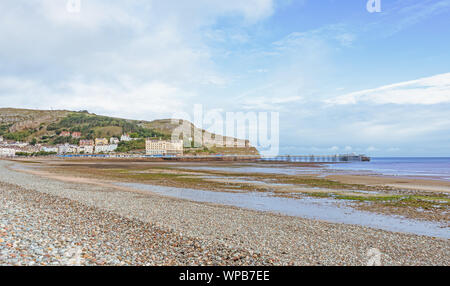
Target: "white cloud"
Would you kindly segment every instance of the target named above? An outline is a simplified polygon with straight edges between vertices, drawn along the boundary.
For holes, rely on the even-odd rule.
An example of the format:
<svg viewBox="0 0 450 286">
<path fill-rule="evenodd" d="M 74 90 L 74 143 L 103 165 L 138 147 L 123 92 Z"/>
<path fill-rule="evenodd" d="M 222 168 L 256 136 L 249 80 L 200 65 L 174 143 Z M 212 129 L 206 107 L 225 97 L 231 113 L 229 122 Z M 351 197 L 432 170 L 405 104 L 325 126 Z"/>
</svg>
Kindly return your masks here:
<svg viewBox="0 0 450 286">
<path fill-rule="evenodd" d="M 443 103 L 450 103 L 450 73 L 447 73 L 405 82 L 388 85 L 373 89 L 364 90 L 347 94 L 333 99 L 329 99 L 325 101 L 327 103 L 341 105 L 362 103 L 377 104 L 410 104 L 427 105 Z"/>
<path fill-rule="evenodd" d="M 350 31 L 349 27 L 345 25 L 341 24 L 335 24 L 322 27 L 317 29 L 311 30 L 304 32 L 294 32 L 288 35 L 284 38 L 280 40 L 273 43 L 277 49 L 282 50 L 297 49 L 300 47 L 308 47 L 313 49 L 323 45 L 326 42 L 332 42 L 337 43 L 342 46 L 351 46 L 356 38 L 356 34 Z"/>
<path fill-rule="evenodd" d="M 274 9 L 273 0 L 226 1 L 210 0 L 176 1 L 157 1 L 137 0 L 129 1 L 81 0 L 81 13 L 67 13 L 65 0 L 47 0 L 37 1 L 17 0 L 0 2 L 0 11 L 8 11 L 0 16 L 0 101 L 2 106 L 10 106 L 36 108 L 50 108 L 85 109 L 136 118 L 153 113 L 150 117 L 167 116 L 193 102 L 192 98 L 213 88 L 226 86 L 231 81 L 214 62 L 214 52 L 206 43 L 202 32 L 209 29 L 222 17 L 232 17 L 234 22 L 244 25 L 251 25 L 272 15 Z M 246 40 L 242 36 L 237 41 Z"/>
<path fill-rule="evenodd" d="M 141 19 L 132 15 L 130 10 L 125 6 L 117 5 L 108 1 L 92 1 L 80 0 L 81 6 L 80 12 L 76 13 L 70 13 L 67 9 L 67 1 L 51 0 L 43 0 L 35 4 L 34 2 L 27 5 L 33 5 L 33 6 L 37 13 L 42 15 L 46 19 L 55 25 L 59 25 L 72 26 L 80 28 L 88 28 L 97 29 L 114 23 L 133 28 L 137 28 L 141 29 L 145 27 L 145 22 Z M 150 11 L 151 7 L 150 3 L 146 3 L 142 2 L 140 9 Z"/>
<path fill-rule="evenodd" d="M 137 83 L 129 79 L 123 79 L 122 81 L 114 83 L 95 82 L 87 83 L 75 80 L 50 86 L 36 81 L 24 81 L 18 78 L 0 78 L 0 93 L 2 94 L 3 106 L 23 108 L 59 109 L 80 110 L 87 109 L 94 112 L 100 112 L 117 116 L 141 119 L 155 119 L 161 116 L 166 116 L 175 112 L 179 112 L 185 108 L 184 103 L 196 94 L 186 93 L 173 86 L 160 82 Z"/>
<path fill-rule="evenodd" d="M 263 110 L 286 110 L 303 103 L 317 94 L 318 86 L 323 86 L 323 78 L 327 76 L 333 68 L 332 56 L 336 53 L 336 47 L 341 48 L 351 45 L 355 37 L 346 25 L 341 24 L 337 25 L 327 25 L 320 28 L 298 32 L 292 32 L 265 46 L 259 46 L 244 52 L 237 56 L 244 62 L 258 63 L 258 65 L 250 66 L 245 76 L 241 75 L 240 82 L 244 85 L 256 78 L 261 82 L 253 83 L 254 88 L 249 88 L 235 97 L 235 101 L 239 103 L 241 108 Z"/>
<path fill-rule="evenodd" d="M 368 38 L 379 37 L 398 27 L 402 29 L 439 13 L 438 8 L 448 9 L 450 0 L 427 6 L 431 1 L 413 7 L 411 12 L 397 8 L 393 13 L 380 15 L 379 22 L 368 25 L 351 20 L 335 25 L 322 19 L 307 24 L 318 25 L 305 31 L 302 20 L 296 25 L 283 25 L 296 22 L 290 18 L 279 26 L 281 16 L 293 16 L 288 7 L 280 8 L 280 1 L 288 4 L 289 0 L 229 0 L 156 1 L 142 0 L 121 1 L 103 0 L 82 0 L 81 13 L 67 13 L 64 0 L 16 1 L 1 1 L 0 34 L 0 105 L 12 107 L 85 109 L 102 114 L 140 119 L 168 117 L 175 112 L 191 110 L 191 104 L 202 103 L 209 109 L 220 107 L 223 111 L 258 110 L 274 110 L 280 112 L 280 122 L 286 139 L 281 144 L 291 146 L 290 152 L 298 153 L 292 145 L 303 145 L 305 149 L 296 149 L 304 153 L 332 153 L 330 146 L 340 146 L 340 151 L 365 152 L 367 146 L 376 145 L 379 153 L 393 146 L 400 146 L 402 152 L 408 152 L 410 142 L 441 142 L 441 150 L 448 150 L 450 123 L 448 118 L 449 98 L 449 73 L 352 93 L 328 100 L 326 107 L 322 100 L 332 93 L 344 94 L 349 90 L 346 78 L 361 78 L 364 62 L 358 62 L 362 53 L 354 57 L 353 52 L 370 51 L 363 45 Z M 276 7 L 280 13 L 274 22 L 263 23 L 275 12 Z M 353 68 L 350 72 L 340 65 L 344 62 Z M 381 111 L 372 105 L 384 104 Z M 396 66 L 394 70 L 400 74 L 402 67 Z M 400 1 L 397 6 L 411 6 Z M 345 91 L 336 87 L 346 86 Z"/>
</svg>

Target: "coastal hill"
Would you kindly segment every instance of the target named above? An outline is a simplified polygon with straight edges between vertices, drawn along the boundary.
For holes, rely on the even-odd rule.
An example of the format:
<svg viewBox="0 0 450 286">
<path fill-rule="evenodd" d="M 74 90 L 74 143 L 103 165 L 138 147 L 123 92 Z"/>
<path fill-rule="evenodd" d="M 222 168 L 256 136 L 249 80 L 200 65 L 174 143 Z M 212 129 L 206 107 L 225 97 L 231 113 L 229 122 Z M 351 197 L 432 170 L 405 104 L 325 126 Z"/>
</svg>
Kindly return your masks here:
<svg viewBox="0 0 450 286">
<path fill-rule="evenodd" d="M 87 111 L 49 110 L 39 110 L 8 108 L 0 108 L 0 136 L 7 140 L 29 142 L 33 144 L 54 145 L 68 143 L 77 144 L 80 139 L 88 139 L 116 137 L 120 138 L 122 134 L 128 134 L 132 137 L 139 138 L 153 138 L 170 139 L 173 131 L 181 126 L 182 134 L 203 134 L 205 138 L 215 138 L 216 135 L 195 127 L 192 123 L 182 120 L 161 119 L 152 121 L 124 119 L 94 114 Z M 199 153 L 246 154 L 259 154 L 254 147 L 240 147 L 245 145 L 245 140 L 232 139 L 241 146 L 224 147 L 206 140 L 192 143 L 190 148 L 185 148 L 185 153 Z M 131 146 L 119 146 L 124 151 L 131 151 L 144 148 L 144 139 L 131 143 L 125 143 Z M 80 138 L 60 136 L 63 131 L 81 132 Z"/>
</svg>

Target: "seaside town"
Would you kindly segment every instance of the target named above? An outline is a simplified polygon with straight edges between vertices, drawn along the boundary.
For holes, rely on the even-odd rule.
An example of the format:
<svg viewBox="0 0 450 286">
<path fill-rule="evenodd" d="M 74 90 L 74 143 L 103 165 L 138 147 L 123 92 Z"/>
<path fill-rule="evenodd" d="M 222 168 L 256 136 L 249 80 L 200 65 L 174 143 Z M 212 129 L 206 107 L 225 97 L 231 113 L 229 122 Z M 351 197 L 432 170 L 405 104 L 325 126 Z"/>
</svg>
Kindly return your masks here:
<svg viewBox="0 0 450 286">
<path fill-rule="evenodd" d="M 141 273 L 146 280 L 172 284 L 215 285 L 259 283 L 280 285 L 327 280 L 364 283 L 355 273 L 377 284 L 386 283 L 390 276 L 374 273 L 380 270 L 360 266 L 398 266 L 392 276 L 405 284 L 420 277 L 446 281 L 445 267 L 450 265 L 450 43 L 450 0 L 371 0 L 349 1 L 265 0 L 229 1 L 210 0 L 170 1 L 42 0 L 0 0 L 0 212 L 0 281 L 17 281 L 62 266 L 105 266 L 86 271 L 99 279 L 134 278 Z M 444 266 L 433 268 L 431 275 L 405 266 Z M 87 275 L 64 275 L 86 283 Z M 82 268 L 66 267 L 69 271 L 84 272 Z"/>
<path fill-rule="evenodd" d="M 80 155 L 121 153 L 117 151 L 120 142 L 128 142 L 143 139 L 141 138 L 133 138 L 128 134 L 123 134 L 120 138 L 114 137 L 106 138 L 84 139 L 80 139 L 82 136 L 81 132 L 76 132 L 62 131 L 59 136 L 64 137 L 70 137 L 74 139 L 78 139 L 78 145 L 66 143 L 54 146 L 7 140 L 0 136 L 0 157 L 15 157 L 21 155 L 29 156 L 34 154 L 37 155 L 59 155 L 78 154 Z M 156 156 L 179 156 L 183 155 L 183 140 L 165 140 L 152 138 L 145 140 L 145 155 Z"/>
</svg>

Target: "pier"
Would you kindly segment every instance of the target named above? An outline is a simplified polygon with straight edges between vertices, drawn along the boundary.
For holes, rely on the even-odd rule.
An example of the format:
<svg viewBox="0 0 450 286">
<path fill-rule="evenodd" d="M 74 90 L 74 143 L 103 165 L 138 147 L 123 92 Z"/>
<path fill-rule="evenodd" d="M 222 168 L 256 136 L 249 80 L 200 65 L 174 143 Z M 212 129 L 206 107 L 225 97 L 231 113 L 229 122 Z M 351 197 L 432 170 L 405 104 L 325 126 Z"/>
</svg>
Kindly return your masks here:
<svg viewBox="0 0 450 286">
<path fill-rule="evenodd" d="M 359 162 L 370 161 L 370 158 L 364 155 L 346 154 L 341 155 L 312 155 L 288 156 L 290 155 L 284 156 L 266 157 L 262 157 L 259 159 L 260 161 L 281 162 L 315 162 L 322 163 L 345 162 Z"/>
<path fill-rule="evenodd" d="M 145 159 L 159 161 L 235 161 L 249 161 L 272 162 L 288 162 L 311 163 L 323 163 L 346 162 L 359 162 L 370 161 L 370 158 L 364 155 L 347 154 L 339 155 L 292 155 L 267 157 L 256 155 L 217 155 L 183 156 L 178 156 L 170 155 L 172 156 L 152 155 L 134 155 L 112 154 L 68 154 L 64 155 L 58 155 L 58 157 L 67 158 L 112 158 L 121 159 L 119 158 L 128 159 Z"/>
</svg>

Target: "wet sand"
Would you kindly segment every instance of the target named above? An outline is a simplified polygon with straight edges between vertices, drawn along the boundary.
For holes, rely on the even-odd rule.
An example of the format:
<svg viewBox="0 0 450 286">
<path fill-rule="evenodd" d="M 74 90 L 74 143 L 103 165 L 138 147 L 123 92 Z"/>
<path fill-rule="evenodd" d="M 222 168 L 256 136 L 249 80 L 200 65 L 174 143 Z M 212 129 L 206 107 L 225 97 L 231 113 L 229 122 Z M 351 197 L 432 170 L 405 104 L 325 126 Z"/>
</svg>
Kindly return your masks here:
<svg viewBox="0 0 450 286">
<path fill-rule="evenodd" d="M 340 182 L 347 183 L 363 184 L 373 186 L 387 186 L 395 188 L 414 190 L 432 192 L 443 192 L 450 193 L 450 182 L 448 181 L 429 179 L 419 179 L 407 177 L 396 177 L 376 175 L 340 175 L 330 175 L 326 177 Z"/>
<path fill-rule="evenodd" d="M 20 160 L 28 169 L 51 178 L 74 182 L 80 182 L 104 185 L 113 182 L 141 183 L 152 185 L 231 193 L 248 192 L 260 192 L 282 198 L 306 199 L 306 197 L 333 199 L 337 202 L 350 201 L 352 208 L 386 215 L 398 215 L 417 220 L 438 221 L 448 225 L 450 200 L 448 189 L 450 182 L 443 181 L 369 175 L 348 174 L 331 170 L 318 163 L 281 163 L 229 162 L 155 162 L 142 160 L 116 159 L 45 159 L 41 160 Z"/>
<path fill-rule="evenodd" d="M 124 168 L 124 169 L 137 167 L 141 168 L 145 167 L 152 168 L 152 167 L 171 168 L 170 172 L 179 173 L 187 169 L 192 175 L 192 171 L 209 171 L 220 170 L 231 175 L 237 172 L 241 172 L 247 168 L 246 174 L 251 175 L 262 170 L 264 174 L 277 174 L 278 170 L 272 173 L 273 166 L 283 169 L 299 168 L 303 170 L 295 175 L 306 175 L 323 177 L 343 183 L 354 184 L 361 184 L 371 186 L 385 186 L 404 189 L 433 192 L 443 192 L 450 193 L 450 181 L 434 179 L 419 179 L 406 176 L 401 177 L 397 177 L 378 175 L 369 175 L 365 172 L 362 174 L 354 174 L 358 171 L 351 171 L 352 174 L 346 174 L 339 171 L 324 168 L 322 163 L 282 163 L 270 164 L 271 163 L 232 162 L 153 162 L 143 159 L 56 159 L 40 158 L 36 160 L 22 159 L 15 159 L 14 161 L 38 165 L 42 164 L 46 166 L 65 167 L 76 166 L 94 168 Z"/>
</svg>

